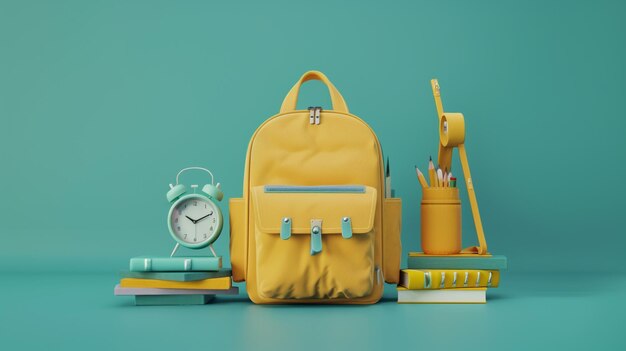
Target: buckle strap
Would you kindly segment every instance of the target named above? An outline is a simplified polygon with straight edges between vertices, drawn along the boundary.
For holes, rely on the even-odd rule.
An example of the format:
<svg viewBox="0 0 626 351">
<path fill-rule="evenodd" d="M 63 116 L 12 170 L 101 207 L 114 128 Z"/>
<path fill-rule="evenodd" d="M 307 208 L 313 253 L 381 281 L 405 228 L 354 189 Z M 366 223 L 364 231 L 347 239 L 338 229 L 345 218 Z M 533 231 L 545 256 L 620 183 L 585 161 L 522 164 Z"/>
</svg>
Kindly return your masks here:
<svg viewBox="0 0 626 351">
<path fill-rule="evenodd" d="M 349 217 L 343 217 L 342 220 L 341 225 L 342 235 L 344 239 L 349 239 L 352 237 L 351 218 Z"/>
<path fill-rule="evenodd" d="M 311 219 L 311 227 L 310 231 L 311 235 L 310 254 L 313 255 L 320 253 L 322 250 L 322 219 Z M 283 240 L 287 240 L 291 237 L 292 227 L 292 220 L 288 217 L 284 217 L 281 222 L 280 237 Z M 353 236 L 350 217 L 343 217 L 341 222 L 342 236 L 345 239 L 349 239 Z"/>
<path fill-rule="evenodd" d="M 283 240 L 286 240 L 290 238 L 291 234 L 291 230 L 292 222 L 291 218 L 287 217 L 284 217 L 281 222 L 280 238 Z"/>
<path fill-rule="evenodd" d="M 320 253 L 322 250 L 322 219 L 311 219 L 311 241 L 310 254 L 313 255 Z"/>
</svg>

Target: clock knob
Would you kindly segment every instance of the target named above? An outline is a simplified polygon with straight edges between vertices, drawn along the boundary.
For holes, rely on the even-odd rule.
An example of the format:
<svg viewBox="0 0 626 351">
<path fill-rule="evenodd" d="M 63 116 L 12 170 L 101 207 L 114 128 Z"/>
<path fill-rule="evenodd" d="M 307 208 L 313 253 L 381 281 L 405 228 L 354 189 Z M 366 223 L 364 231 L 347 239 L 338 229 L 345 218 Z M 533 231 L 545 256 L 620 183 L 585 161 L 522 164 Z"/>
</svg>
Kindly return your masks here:
<svg viewBox="0 0 626 351">
<path fill-rule="evenodd" d="M 170 184 L 171 188 L 167 193 L 166 197 L 167 197 L 168 202 L 172 202 L 178 198 L 179 197 L 186 193 L 186 188 L 185 186 L 181 184 L 176 184 L 178 185 L 172 186 Z"/>
<path fill-rule="evenodd" d="M 220 184 L 218 182 L 217 185 L 209 184 L 207 184 L 203 187 L 202 191 L 207 194 L 210 198 L 216 199 L 217 201 L 221 201 L 223 197 L 223 193 L 221 190 Z"/>
</svg>

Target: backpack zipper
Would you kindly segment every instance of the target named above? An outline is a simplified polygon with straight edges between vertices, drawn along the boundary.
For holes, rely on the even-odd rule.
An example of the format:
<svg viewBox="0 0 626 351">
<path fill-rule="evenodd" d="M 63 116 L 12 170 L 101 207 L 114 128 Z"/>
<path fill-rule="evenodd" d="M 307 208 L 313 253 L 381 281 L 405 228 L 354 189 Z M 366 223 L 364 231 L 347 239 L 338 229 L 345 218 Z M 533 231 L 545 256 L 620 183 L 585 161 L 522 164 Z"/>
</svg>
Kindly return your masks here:
<svg viewBox="0 0 626 351">
<path fill-rule="evenodd" d="M 365 186 L 357 185 L 331 185 L 309 186 L 302 186 L 280 185 L 264 185 L 264 193 L 365 193 Z"/>
<path fill-rule="evenodd" d="M 315 124 L 318 125 L 320 124 L 321 116 L 322 107 L 318 107 L 320 106 L 316 107 L 315 108 Z"/>
<path fill-rule="evenodd" d="M 311 125 L 314 124 L 315 112 L 315 108 L 311 106 L 309 108 L 308 106 L 309 114 L 309 121 Z"/>
</svg>

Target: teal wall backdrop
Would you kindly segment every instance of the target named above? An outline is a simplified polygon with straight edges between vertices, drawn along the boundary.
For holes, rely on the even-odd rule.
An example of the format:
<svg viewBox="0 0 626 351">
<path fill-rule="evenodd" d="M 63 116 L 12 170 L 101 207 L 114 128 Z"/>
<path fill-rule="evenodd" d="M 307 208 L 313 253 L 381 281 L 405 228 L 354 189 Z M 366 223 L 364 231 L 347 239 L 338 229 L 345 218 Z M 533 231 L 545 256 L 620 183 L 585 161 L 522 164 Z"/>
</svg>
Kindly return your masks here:
<svg viewBox="0 0 626 351">
<path fill-rule="evenodd" d="M 408 349 L 443 350 L 461 344 L 464 350 L 624 350 L 626 280 L 623 179 L 626 169 L 626 26 L 624 1 L 367 1 L 348 0 L 188 1 L 138 0 L 86 1 L 0 0 L 0 312 L 0 342 L 10 350 L 207 350 L 401 350 Z M 223 186 L 227 198 L 241 196 L 246 145 L 258 125 L 278 111 L 283 98 L 302 73 L 313 68 L 325 72 L 345 96 L 351 111 L 372 125 L 391 161 L 394 188 L 404 201 L 403 253 L 419 249 L 419 204 L 421 196 L 413 166 L 426 166 L 429 155 L 437 156 L 437 119 L 429 82 L 435 76 L 441 81 L 445 110 L 465 113 L 468 153 L 490 251 L 510 258 L 499 289 L 489 289 L 486 305 L 398 305 L 395 287 L 387 284 L 383 299 L 374 306 L 253 306 L 240 283 L 239 296 L 219 297 L 211 305 L 134 307 L 132 297 L 113 296 L 113 288 L 132 255 L 167 255 L 174 246 L 166 227 L 166 191 L 179 169 L 191 165 L 209 166 Z M 330 106 L 326 89 L 317 81 L 304 87 L 299 106 Z M 464 196 L 464 244 L 476 243 L 468 203 Z M 216 248 L 228 260 L 228 225 Z M 188 175 L 184 182 L 202 182 L 201 174 Z M 221 205 L 228 219 L 226 200 Z"/>
<path fill-rule="evenodd" d="M 374 127 L 391 162 L 394 187 L 404 201 L 404 251 L 419 250 L 419 190 L 412 166 L 425 166 L 429 155 L 437 155 L 437 120 L 428 80 L 436 76 L 441 81 L 445 110 L 464 112 L 467 123 L 467 147 L 491 252 L 508 255 L 511 271 L 624 271 L 623 252 L 626 242 L 623 221 L 626 150 L 624 102 L 626 98 L 625 2 L 615 1 L 579 2 L 557 1 L 409 1 L 387 2 L 359 1 L 231 1 L 5 1 L 0 1 L 0 182 L 2 186 L 0 264 L 1 270 L 76 271 L 116 271 L 126 267 L 129 257 L 141 254 L 168 254 L 173 246 L 164 222 L 168 208 L 164 195 L 178 170 L 187 165 L 211 167 L 228 197 L 240 197 L 247 142 L 257 126 L 276 112 L 289 88 L 305 70 L 316 69 L 325 72 L 342 92 L 352 111 Z M 321 83 L 307 84 L 299 106 L 330 105 Z M 466 244 L 475 242 L 470 213 L 464 211 Z M 227 257 L 227 233 L 218 240 L 217 249 Z"/>
</svg>

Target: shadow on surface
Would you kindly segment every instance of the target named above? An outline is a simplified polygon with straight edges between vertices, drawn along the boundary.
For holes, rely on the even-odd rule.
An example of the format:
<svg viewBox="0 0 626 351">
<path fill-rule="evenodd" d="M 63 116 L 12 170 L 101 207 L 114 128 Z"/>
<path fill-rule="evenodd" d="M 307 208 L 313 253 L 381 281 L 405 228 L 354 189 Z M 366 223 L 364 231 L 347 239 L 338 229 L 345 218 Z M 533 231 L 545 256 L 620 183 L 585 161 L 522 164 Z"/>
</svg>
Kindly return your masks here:
<svg viewBox="0 0 626 351">
<path fill-rule="evenodd" d="M 488 301 L 509 298 L 534 298 L 538 297 L 549 298 L 573 298 L 599 295 L 621 290 L 626 286 L 626 276 L 618 273 L 593 273 L 589 272 L 571 273 L 517 273 L 509 275 L 505 274 L 499 288 L 490 290 Z"/>
</svg>

